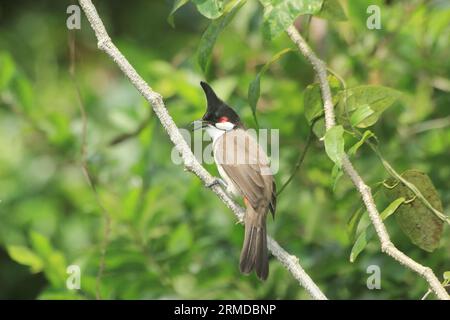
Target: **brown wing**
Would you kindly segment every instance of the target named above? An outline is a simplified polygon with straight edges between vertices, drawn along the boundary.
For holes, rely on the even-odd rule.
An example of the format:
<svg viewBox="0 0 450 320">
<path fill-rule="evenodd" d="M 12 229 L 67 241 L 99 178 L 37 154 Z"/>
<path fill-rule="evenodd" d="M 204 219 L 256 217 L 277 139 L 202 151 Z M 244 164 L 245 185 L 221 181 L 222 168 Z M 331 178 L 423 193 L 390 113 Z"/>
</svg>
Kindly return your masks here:
<svg viewBox="0 0 450 320">
<path fill-rule="evenodd" d="M 233 181 L 235 186 L 240 192 L 249 202 L 252 207 L 256 210 L 263 207 L 270 209 L 274 214 L 275 208 L 275 183 L 269 167 L 269 162 L 267 156 L 252 136 L 242 129 L 236 129 L 226 133 L 216 142 L 215 151 L 216 161 L 220 162 L 223 169 L 229 178 Z"/>
</svg>

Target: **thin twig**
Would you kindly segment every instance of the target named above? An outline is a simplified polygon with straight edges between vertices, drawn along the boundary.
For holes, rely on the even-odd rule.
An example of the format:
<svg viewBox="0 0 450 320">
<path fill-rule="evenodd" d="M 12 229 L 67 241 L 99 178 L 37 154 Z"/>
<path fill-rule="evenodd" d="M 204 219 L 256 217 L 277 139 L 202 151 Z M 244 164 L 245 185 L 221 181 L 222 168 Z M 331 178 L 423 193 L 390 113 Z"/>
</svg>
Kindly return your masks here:
<svg viewBox="0 0 450 320">
<path fill-rule="evenodd" d="M 289 184 L 295 176 L 300 168 L 303 162 L 311 144 L 314 136 L 314 126 L 318 119 L 323 118 L 321 117 L 316 117 L 312 122 L 309 131 L 306 143 L 302 152 L 299 156 L 296 163 L 294 168 L 290 176 L 277 193 L 277 198 Z"/>
<path fill-rule="evenodd" d="M 365 184 L 358 172 L 354 168 L 347 155 L 343 155 L 342 160 L 343 170 L 351 180 L 360 194 L 365 205 L 372 223 L 380 240 L 382 252 L 386 253 L 400 263 L 418 274 L 426 280 L 433 291 L 439 299 L 445 300 L 449 300 L 450 298 L 445 289 L 439 281 L 431 269 L 418 263 L 395 247 L 391 240 L 374 202 L 370 187 Z M 327 68 L 323 61 L 318 58 L 297 30 L 292 24 L 287 30 L 288 35 L 297 46 L 300 51 L 311 64 L 317 74 L 321 90 L 322 98 L 324 102 L 325 121 L 326 129 L 329 130 L 336 125 L 331 92 L 327 77 Z"/>
<path fill-rule="evenodd" d="M 421 299 L 422 300 L 426 300 L 426 299 L 431 292 L 432 294 L 432 290 L 430 289 L 427 290 L 427 291 Z"/>
<path fill-rule="evenodd" d="M 450 281 L 449 279 L 445 279 L 442 284 L 444 288 L 448 288 L 450 285 Z M 432 291 L 431 287 L 430 289 L 429 287 L 427 291 L 421 299 L 422 300 L 426 300 L 426 299 L 428 296 Z"/>
<path fill-rule="evenodd" d="M 101 285 L 101 281 L 105 267 L 105 259 L 107 247 L 109 243 L 109 237 L 111 226 L 111 219 L 109 213 L 102 204 L 96 188 L 95 182 L 90 173 L 88 165 L 87 154 L 87 116 L 86 111 L 82 97 L 80 88 L 76 79 L 75 70 L 75 33 L 71 30 L 69 33 L 69 45 L 70 61 L 69 72 L 75 88 L 82 121 L 82 129 L 80 153 L 81 157 L 81 168 L 90 188 L 91 188 L 95 197 L 96 201 L 102 212 L 104 222 L 102 240 L 100 251 L 99 267 L 96 278 L 96 299 L 101 300 L 102 299 L 100 287 Z"/>
<path fill-rule="evenodd" d="M 112 139 L 111 140 L 108 145 L 110 146 L 114 146 L 116 145 L 124 142 L 139 135 L 150 123 L 151 115 L 150 117 L 150 113 L 139 126 L 134 130 L 130 132 L 121 134 L 117 136 Z"/>
<path fill-rule="evenodd" d="M 189 146 L 185 141 L 179 130 L 166 108 L 161 95 L 152 90 L 113 43 L 110 38 L 94 6 L 90 0 L 78 0 L 82 8 L 90 23 L 92 28 L 95 32 L 98 43 L 98 47 L 109 55 L 137 89 L 151 105 L 155 113 L 168 135 L 174 146 L 181 156 L 186 170 L 193 173 L 206 185 L 213 185 L 209 188 L 235 213 L 240 222 L 243 219 L 244 211 L 240 206 L 236 204 L 218 184 L 214 184 L 215 179 L 196 159 Z M 299 263 L 298 258 L 294 257 L 288 253 L 282 248 L 272 239 L 268 236 L 268 248 L 272 253 L 292 274 L 314 299 L 326 299 L 326 297 L 303 269 Z"/>
<path fill-rule="evenodd" d="M 412 126 L 402 130 L 400 130 L 400 133 L 404 136 L 408 136 L 432 130 L 436 130 L 444 128 L 450 126 L 450 116 L 429 120 L 419 123 L 416 124 Z"/>
</svg>

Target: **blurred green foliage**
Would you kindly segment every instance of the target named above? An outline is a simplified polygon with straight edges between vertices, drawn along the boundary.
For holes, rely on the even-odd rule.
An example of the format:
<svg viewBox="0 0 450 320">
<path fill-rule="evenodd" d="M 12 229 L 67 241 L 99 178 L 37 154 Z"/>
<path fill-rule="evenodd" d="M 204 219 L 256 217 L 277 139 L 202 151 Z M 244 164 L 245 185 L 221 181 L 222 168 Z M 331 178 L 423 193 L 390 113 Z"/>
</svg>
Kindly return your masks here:
<svg viewBox="0 0 450 320">
<path fill-rule="evenodd" d="M 265 283 L 239 273 L 238 262 L 243 230 L 228 209 L 193 176 L 171 161 L 172 145 L 148 105 L 108 57 L 97 49 L 93 32 L 83 15 L 81 30 L 68 31 L 65 24 L 68 1 L 22 1 L 20 5 L 2 0 L 0 9 L 0 298 L 91 299 L 96 298 L 96 283 L 105 231 L 104 214 L 109 214 L 111 222 L 99 292 L 106 299 L 203 298 L 243 298 L 299 299 L 310 297 L 274 258 L 270 263 L 270 277 Z M 295 47 L 283 33 L 269 41 L 264 36 L 264 9 L 257 0 L 248 0 L 217 36 L 206 75 L 198 64 L 197 52 L 202 36 L 210 22 L 197 11 L 199 4 L 188 2 L 173 14 L 175 29 L 167 21 L 174 1 L 135 1 L 128 3 L 116 1 L 94 1 L 114 42 L 154 90 L 162 93 L 169 111 L 178 125 L 185 128 L 204 113 L 205 103 L 199 80 L 207 79 L 225 101 L 236 108 L 249 128 L 256 126 L 247 98 L 250 85 L 258 75 L 259 89 L 256 113 L 260 127 L 280 129 L 280 169 L 276 177 L 279 186 L 288 179 L 308 136 L 310 119 L 305 117 L 307 87 L 315 82 L 313 69 L 297 51 L 286 52 L 260 74 L 261 67 L 280 51 Z M 428 173 L 441 198 L 444 212 L 450 212 L 450 139 L 449 116 L 450 93 L 450 7 L 447 1 L 362 1 L 340 1 L 347 18 L 333 4 L 323 19 L 301 17 L 298 26 L 313 48 L 346 83 L 347 89 L 365 85 L 381 85 L 400 91 L 401 97 L 385 110 L 371 130 L 377 136 L 381 152 L 399 172 L 414 168 Z M 359 197 L 347 177 L 340 177 L 334 189 L 333 164 L 325 153 L 322 143 L 316 138 L 301 169 L 279 198 L 276 219 L 268 221 L 269 233 L 286 249 L 300 258 L 300 262 L 329 298 L 340 299 L 420 298 L 428 290 L 425 281 L 380 252 L 378 242 L 374 236 L 353 264 L 349 260 L 356 232 L 348 232 L 347 221 L 362 206 Z M 431 253 L 419 249 L 403 234 L 393 219 L 386 219 L 387 228 L 398 247 L 418 261 L 431 267 L 439 277 L 450 268 L 450 235 L 445 229 L 438 249 Z M 374 153 L 362 144 L 352 158 L 365 180 L 374 187 L 389 176 Z M 87 115 L 86 161 L 97 191 L 91 188 L 83 173 L 81 156 L 83 125 L 77 86 Z M 382 27 L 379 31 L 366 29 L 367 5 L 376 3 L 381 7 Z M 382 290 L 367 290 L 367 266 L 380 265 L 382 278 Z M 81 267 L 81 290 L 68 290 L 66 267 L 73 264 Z M 376 192 L 376 202 L 381 212 L 391 203 L 382 193 Z M 346 136 L 346 151 L 359 140 Z M 137 132 L 126 140 L 117 138 L 131 132 Z M 364 116 L 356 114 L 353 119 L 357 125 Z M 367 215 L 361 212 L 363 228 L 367 223 Z M 216 169 L 209 164 L 208 170 L 217 176 Z M 69 75 L 72 66 L 75 80 Z"/>
</svg>

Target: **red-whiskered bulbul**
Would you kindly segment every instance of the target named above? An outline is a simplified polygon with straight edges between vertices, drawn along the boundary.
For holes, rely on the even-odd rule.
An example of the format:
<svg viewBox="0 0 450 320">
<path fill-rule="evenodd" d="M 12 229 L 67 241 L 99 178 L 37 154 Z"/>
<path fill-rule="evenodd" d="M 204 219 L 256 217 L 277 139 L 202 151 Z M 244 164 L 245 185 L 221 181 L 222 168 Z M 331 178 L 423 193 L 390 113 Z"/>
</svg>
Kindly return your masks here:
<svg viewBox="0 0 450 320">
<path fill-rule="evenodd" d="M 207 83 L 201 82 L 207 101 L 207 109 L 202 119 L 202 126 L 213 140 L 213 154 L 219 173 L 226 185 L 227 192 L 235 196 L 243 196 L 246 208 L 246 212 L 244 217 L 245 229 L 244 241 L 240 257 L 240 271 L 245 274 L 249 274 L 254 269 L 258 277 L 263 280 L 267 279 L 269 270 L 266 231 L 266 217 L 269 209 L 274 216 L 276 205 L 276 188 L 274 179 L 269 167 L 268 157 L 253 137 L 245 129 L 237 113 L 219 98 Z"/>
</svg>

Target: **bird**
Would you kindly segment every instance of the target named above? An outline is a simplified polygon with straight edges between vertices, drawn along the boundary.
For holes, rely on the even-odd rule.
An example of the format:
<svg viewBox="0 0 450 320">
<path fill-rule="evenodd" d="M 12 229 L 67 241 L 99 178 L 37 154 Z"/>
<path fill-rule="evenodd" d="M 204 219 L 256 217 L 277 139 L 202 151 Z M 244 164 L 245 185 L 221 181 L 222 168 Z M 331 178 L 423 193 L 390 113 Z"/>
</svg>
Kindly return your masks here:
<svg viewBox="0 0 450 320">
<path fill-rule="evenodd" d="M 215 179 L 211 185 L 218 183 L 222 184 L 228 193 L 234 197 L 242 197 L 246 208 L 244 216 L 244 224 L 245 228 L 243 245 L 241 250 L 239 266 L 240 272 L 244 274 L 249 274 L 254 270 L 259 279 L 266 280 L 268 276 L 269 270 L 266 225 L 266 217 L 269 210 L 275 217 L 276 203 L 276 186 L 273 174 L 270 169 L 268 157 L 256 140 L 246 129 L 239 116 L 233 109 L 219 98 L 210 85 L 201 80 L 200 84 L 206 96 L 207 109 L 200 121 L 201 125 L 212 139 L 214 160 L 221 178 Z"/>
</svg>

